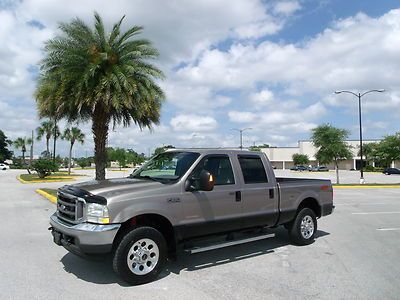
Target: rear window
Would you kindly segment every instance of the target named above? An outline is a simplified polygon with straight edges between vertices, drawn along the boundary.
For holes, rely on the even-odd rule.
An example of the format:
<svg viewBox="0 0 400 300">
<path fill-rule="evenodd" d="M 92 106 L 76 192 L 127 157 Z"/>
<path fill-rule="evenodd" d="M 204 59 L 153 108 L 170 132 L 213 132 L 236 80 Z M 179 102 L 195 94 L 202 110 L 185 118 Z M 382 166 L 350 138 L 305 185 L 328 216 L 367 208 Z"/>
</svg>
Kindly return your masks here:
<svg viewBox="0 0 400 300">
<path fill-rule="evenodd" d="M 241 168 L 244 179 L 245 184 L 263 183 L 267 183 L 268 181 L 265 171 L 265 170 L 264 166 L 260 157 L 256 156 L 238 156 L 238 158 Z"/>
</svg>

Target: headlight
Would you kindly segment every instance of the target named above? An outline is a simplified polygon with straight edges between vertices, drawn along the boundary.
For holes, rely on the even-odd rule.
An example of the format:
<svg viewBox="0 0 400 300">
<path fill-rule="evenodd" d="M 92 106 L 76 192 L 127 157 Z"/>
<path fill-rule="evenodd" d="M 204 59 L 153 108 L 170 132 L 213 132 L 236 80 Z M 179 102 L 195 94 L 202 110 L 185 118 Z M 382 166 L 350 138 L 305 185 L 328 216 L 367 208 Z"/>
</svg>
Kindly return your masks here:
<svg viewBox="0 0 400 300">
<path fill-rule="evenodd" d="M 90 222 L 102 224 L 106 224 L 110 223 L 108 209 L 106 205 L 102 205 L 97 203 L 88 203 L 87 206 L 87 211 L 86 218 L 88 222 Z"/>
</svg>

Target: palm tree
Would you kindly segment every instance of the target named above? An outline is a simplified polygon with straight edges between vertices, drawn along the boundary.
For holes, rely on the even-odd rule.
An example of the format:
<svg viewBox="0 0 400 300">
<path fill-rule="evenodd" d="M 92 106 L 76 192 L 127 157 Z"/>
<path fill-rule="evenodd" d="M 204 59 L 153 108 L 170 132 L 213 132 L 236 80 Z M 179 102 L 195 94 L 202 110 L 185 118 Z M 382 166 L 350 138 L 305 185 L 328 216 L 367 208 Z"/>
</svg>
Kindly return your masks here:
<svg viewBox="0 0 400 300">
<path fill-rule="evenodd" d="M 25 165 L 25 158 L 26 146 L 31 144 L 33 139 L 24 137 L 24 138 L 19 137 L 14 141 L 13 142 L 14 147 L 18 149 L 21 148 L 22 155 L 23 161 L 23 165 Z"/>
<path fill-rule="evenodd" d="M 143 27 L 135 26 L 122 33 L 120 29 L 124 16 L 115 24 L 110 34 L 106 34 L 102 20 L 96 12 L 94 28 L 90 28 L 81 20 L 77 18 L 68 23 L 61 23 L 59 27 L 62 33 L 47 42 L 45 48 L 45 57 L 41 63 L 41 73 L 35 95 L 40 117 L 66 118 L 69 122 L 80 121 L 91 121 L 95 147 L 96 180 L 105 179 L 106 154 L 106 144 L 110 125 L 114 126 L 121 124 L 128 126 L 133 122 L 141 128 L 149 127 L 159 122 L 161 103 L 165 97 L 162 90 L 155 81 L 164 77 L 162 71 L 148 61 L 159 56 L 157 51 L 147 39 L 131 39 L 141 33 Z"/>
<path fill-rule="evenodd" d="M 62 138 L 63 139 L 70 141 L 69 157 L 68 168 L 68 174 L 72 173 L 71 172 L 71 166 L 72 150 L 75 142 L 80 142 L 82 145 L 84 142 L 85 136 L 81 131 L 80 129 L 76 127 L 71 127 L 73 128 L 66 128 L 63 133 Z"/>
<path fill-rule="evenodd" d="M 50 153 L 49 148 L 49 142 L 52 136 L 54 136 L 56 140 L 57 138 L 60 134 L 60 132 L 59 128 L 55 123 L 54 121 L 48 120 L 50 121 L 45 121 L 41 123 L 40 127 L 36 128 L 37 134 L 37 140 L 41 140 L 44 136 L 46 140 L 46 150 L 48 154 Z"/>
</svg>

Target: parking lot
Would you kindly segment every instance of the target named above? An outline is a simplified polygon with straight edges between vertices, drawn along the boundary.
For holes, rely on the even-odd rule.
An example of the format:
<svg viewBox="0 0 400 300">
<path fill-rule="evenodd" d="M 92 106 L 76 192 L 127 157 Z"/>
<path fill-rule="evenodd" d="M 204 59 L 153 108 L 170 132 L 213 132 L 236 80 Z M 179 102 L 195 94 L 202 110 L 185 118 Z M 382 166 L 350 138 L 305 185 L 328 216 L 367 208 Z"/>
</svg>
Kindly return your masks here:
<svg viewBox="0 0 400 300">
<path fill-rule="evenodd" d="M 64 183 L 22 184 L 16 180 L 16 175 L 24 171 L 11 170 L 0 173 L 0 209 L 2 213 L 0 231 L 1 240 L 0 255 L 0 299 L 77 299 L 235 299 L 294 299 L 298 298 L 339 299 L 379 298 L 388 299 L 398 299 L 400 294 L 398 279 L 400 275 L 400 188 L 334 189 L 334 203 L 336 207 L 334 214 L 320 220 L 316 241 L 312 245 L 300 247 L 290 245 L 286 231 L 282 228 L 273 229 L 275 238 L 193 255 L 180 255 L 177 262 L 170 262 L 168 268 L 157 281 L 141 286 L 129 286 L 118 280 L 113 273 L 110 260 L 99 262 L 85 261 L 69 253 L 64 249 L 53 244 L 48 228 L 48 219 L 55 209 L 54 205 L 34 192 L 39 187 L 57 188 Z M 366 173 L 367 182 L 400 183 L 400 177 Z M 299 173 L 277 170 L 277 176 L 292 176 L 334 178 L 334 173 Z M 343 172 L 343 183 L 356 183 L 359 173 Z M 126 176 L 127 172 L 107 172 L 110 177 Z M 91 176 L 94 171 L 84 171 Z M 79 180 L 90 179 L 86 177 Z"/>
</svg>

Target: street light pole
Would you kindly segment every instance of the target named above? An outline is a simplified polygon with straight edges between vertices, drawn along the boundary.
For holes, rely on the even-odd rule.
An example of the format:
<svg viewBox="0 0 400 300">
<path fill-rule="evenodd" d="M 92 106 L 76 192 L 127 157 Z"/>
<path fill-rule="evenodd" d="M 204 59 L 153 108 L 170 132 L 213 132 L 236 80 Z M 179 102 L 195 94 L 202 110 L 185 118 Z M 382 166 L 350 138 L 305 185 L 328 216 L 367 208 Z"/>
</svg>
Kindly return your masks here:
<svg viewBox="0 0 400 300">
<path fill-rule="evenodd" d="M 247 130 L 251 130 L 253 128 L 248 128 L 238 129 L 234 128 L 230 130 L 238 131 L 240 134 L 240 148 L 242 151 L 243 147 L 243 131 Z"/>
<path fill-rule="evenodd" d="M 335 94 L 346 93 L 353 95 L 358 98 L 359 118 L 359 125 L 360 145 L 360 159 L 361 163 L 360 170 L 360 184 L 364 184 L 365 182 L 363 170 L 364 165 L 363 154 L 363 146 L 362 125 L 362 121 L 361 102 L 361 98 L 368 93 L 377 92 L 381 93 L 385 91 L 384 89 L 373 89 L 375 90 L 370 90 L 363 93 L 356 93 L 349 91 L 344 90 L 340 91 L 335 91 Z"/>
</svg>

